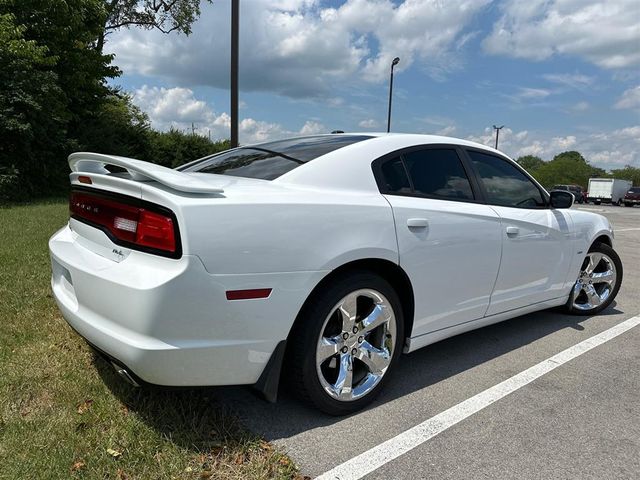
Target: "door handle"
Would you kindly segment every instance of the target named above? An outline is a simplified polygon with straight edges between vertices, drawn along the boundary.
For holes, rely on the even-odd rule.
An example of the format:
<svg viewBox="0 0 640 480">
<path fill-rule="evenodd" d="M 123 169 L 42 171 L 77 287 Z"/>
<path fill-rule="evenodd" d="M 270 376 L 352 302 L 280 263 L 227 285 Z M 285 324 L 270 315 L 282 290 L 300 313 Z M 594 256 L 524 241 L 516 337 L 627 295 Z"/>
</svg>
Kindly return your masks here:
<svg viewBox="0 0 640 480">
<path fill-rule="evenodd" d="M 409 218 L 407 221 L 407 226 L 410 228 L 424 228 L 428 227 L 428 220 L 424 218 Z"/>
<path fill-rule="evenodd" d="M 510 226 L 506 227 L 506 232 L 508 236 L 515 236 L 519 234 L 519 228 L 514 226 Z"/>
</svg>

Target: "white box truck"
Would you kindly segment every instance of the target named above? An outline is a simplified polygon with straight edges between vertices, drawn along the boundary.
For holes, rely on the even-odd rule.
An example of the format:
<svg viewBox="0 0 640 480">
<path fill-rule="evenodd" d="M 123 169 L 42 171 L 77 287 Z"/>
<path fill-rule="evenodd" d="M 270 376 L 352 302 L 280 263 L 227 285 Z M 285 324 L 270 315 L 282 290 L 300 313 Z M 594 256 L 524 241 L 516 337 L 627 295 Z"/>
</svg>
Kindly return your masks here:
<svg viewBox="0 0 640 480">
<path fill-rule="evenodd" d="M 612 204 L 621 205 L 626 192 L 632 187 L 632 182 L 628 180 L 608 178 L 591 178 L 589 180 L 587 201 L 599 204 L 603 202 Z"/>
</svg>

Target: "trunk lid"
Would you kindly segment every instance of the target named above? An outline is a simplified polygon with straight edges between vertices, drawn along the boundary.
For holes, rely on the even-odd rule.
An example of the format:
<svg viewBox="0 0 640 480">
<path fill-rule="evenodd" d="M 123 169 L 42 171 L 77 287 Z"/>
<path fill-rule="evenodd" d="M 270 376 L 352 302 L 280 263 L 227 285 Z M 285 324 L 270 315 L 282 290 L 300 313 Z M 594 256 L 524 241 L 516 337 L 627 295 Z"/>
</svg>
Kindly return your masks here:
<svg viewBox="0 0 640 480">
<path fill-rule="evenodd" d="M 233 182 L 227 177 L 212 174 L 202 175 L 181 172 L 148 162 L 122 157 L 85 152 L 71 154 L 68 161 L 72 171 L 70 178 L 72 188 L 69 226 L 75 234 L 77 242 L 93 252 L 117 262 L 124 261 L 134 249 L 171 258 L 178 258 L 183 254 L 181 228 L 183 221 L 179 198 L 184 197 L 196 202 L 200 199 L 223 196 L 225 186 Z"/>
</svg>

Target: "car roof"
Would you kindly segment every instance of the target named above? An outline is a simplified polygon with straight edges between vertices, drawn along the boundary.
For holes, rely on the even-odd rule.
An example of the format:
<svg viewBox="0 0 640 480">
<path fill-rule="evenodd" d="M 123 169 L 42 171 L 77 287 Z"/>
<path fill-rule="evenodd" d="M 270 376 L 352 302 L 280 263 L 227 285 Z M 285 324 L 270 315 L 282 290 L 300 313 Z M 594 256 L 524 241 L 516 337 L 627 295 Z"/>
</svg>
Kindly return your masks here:
<svg viewBox="0 0 640 480">
<path fill-rule="evenodd" d="M 371 138 L 334 150 L 284 174 L 272 181 L 277 183 L 298 185 L 311 187 L 344 189 L 360 192 L 378 192 L 378 188 L 371 170 L 371 162 L 375 159 L 398 150 L 414 146 L 439 144 L 465 146 L 479 149 L 505 157 L 509 158 L 503 153 L 490 147 L 471 141 L 450 137 L 436 135 L 420 134 L 353 132 L 348 135 L 365 135 Z"/>
</svg>

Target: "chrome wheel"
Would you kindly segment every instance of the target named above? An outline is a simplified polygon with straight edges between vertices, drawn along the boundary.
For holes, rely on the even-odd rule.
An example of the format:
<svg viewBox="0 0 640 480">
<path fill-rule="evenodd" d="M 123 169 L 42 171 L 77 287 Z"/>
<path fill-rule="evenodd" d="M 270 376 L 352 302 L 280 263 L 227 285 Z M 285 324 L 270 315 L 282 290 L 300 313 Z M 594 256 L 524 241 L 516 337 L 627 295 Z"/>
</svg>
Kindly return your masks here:
<svg viewBox="0 0 640 480">
<path fill-rule="evenodd" d="M 617 276 L 616 268 L 614 262 L 607 254 L 596 251 L 588 253 L 584 261 L 578 278 L 572 292 L 572 308 L 579 310 L 586 311 L 596 309 L 608 300 L 616 284 Z"/>
<path fill-rule="evenodd" d="M 347 402 L 362 398 L 374 389 L 384 376 L 392 360 L 396 341 L 396 321 L 393 309 L 387 298 L 379 292 L 371 289 L 360 289 L 348 294 L 335 305 L 325 320 L 316 346 L 316 370 L 323 389 L 334 399 Z"/>
</svg>

